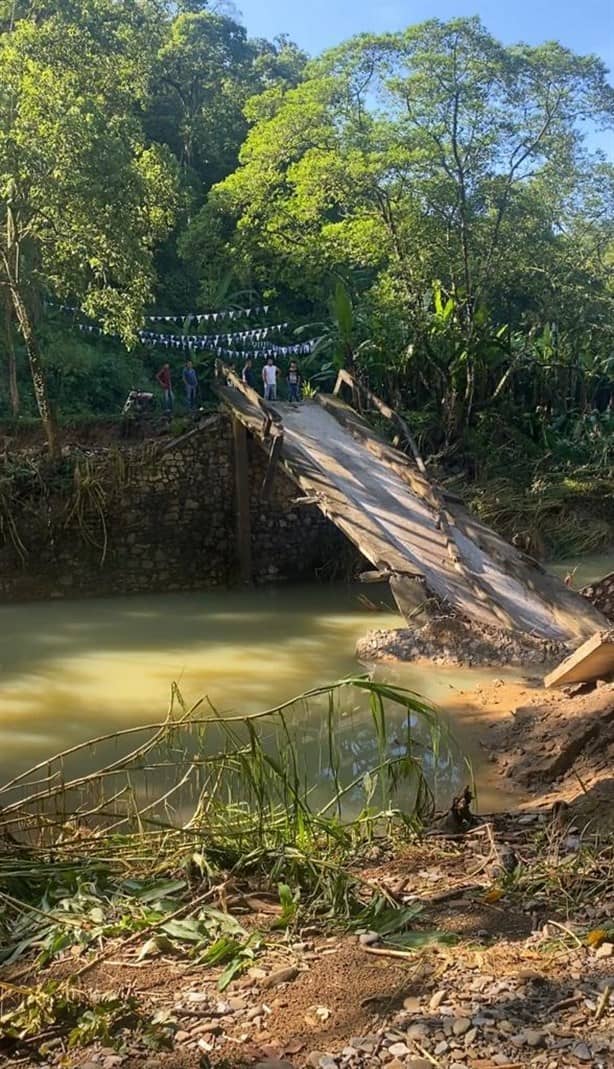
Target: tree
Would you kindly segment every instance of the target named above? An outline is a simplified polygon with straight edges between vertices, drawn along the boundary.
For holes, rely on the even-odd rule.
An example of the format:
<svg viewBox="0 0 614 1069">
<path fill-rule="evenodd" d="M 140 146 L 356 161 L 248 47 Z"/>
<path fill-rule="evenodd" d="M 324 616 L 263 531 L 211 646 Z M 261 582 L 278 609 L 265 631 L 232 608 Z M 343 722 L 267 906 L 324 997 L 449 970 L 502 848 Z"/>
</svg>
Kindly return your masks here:
<svg viewBox="0 0 614 1069">
<path fill-rule="evenodd" d="M 29 361 L 35 395 L 51 454 L 57 454 L 57 438 L 37 329 L 37 311 L 43 298 L 53 297 L 78 303 L 85 314 L 102 323 L 104 329 L 132 342 L 153 283 L 153 249 L 172 223 L 176 183 L 169 151 L 146 145 L 138 118 L 149 91 L 156 19 L 145 7 L 121 0 L 96 0 L 92 3 L 68 3 L 39 19 L 24 17 L 0 37 L 0 282 L 8 293 Z"/>
<path fill-rule="evenodd" d="M 179 214 L 175 231 L 157 255 L 160 300 L 168 310 L 187 308 L 213 291 L 219 292 L 219 282 L 228 275 L 228 265 L 218 266 L 214 259 L 217 253 L 217 243 L 214 239 L 186 263 L 180 250 L 185 247 L 195 250 L 199 237 L 205 235 L 201 219 L 196 222 L 194 233 L 190 233 L 211 186 L 236 169 L 241 145 L 248 130 L 243 108 L 251 96 L 275 85 L 286 86 L 298 84 L 307 57 L 284 35 L 272 41 L 248 39 L 245 29 L 231 15 L 209 10 L 198 1 L 185 4 L 166 20 L 158 55 L 152 97 L 145 114 L 146 129 L 151 140 L 170 146 L 180 167 L 183 211 Z M 194 260 L 206 263 L 206 277 L 195 275 L 193 269 Z"/>
<path fill-rule="evenodd" d="M 507 284 L 515 271 L 514 301 L 536 290 L 526 280 L 569 254 L 562 227 L 583 212 L 578 202 L 582 175 L 595 170 L 583 147 L 583 123 L 611 120 L 614 101 L 603 64 L 594 57 L 580 57 L 559 45 L 503 47 L 476 19 L 434 20 L 394 35 L 359 36 L 309 65 L 304 82 L 294 89 L 273 88 L 247 105 L 251 128 L 241 152 L 239 168 L 212 191 L 209 206 L 237 221 L 233 248 L 267 271 L 272 261 L 285 284 L 318 300 L 321 275 L 363 272 L 369 278 L 363 296 L 384 326 L 381 348 L 390 369 L 391 352 L 383 344 L 394 329 L 397 367 L 419 366 L 416 374 L 441 395 L 448 432 L 452 437 L 489 396 L 494 368 L 498 378 L 506 340 L 498 333 L 509 311 L 520 321 L 527 308 L 511 307 L 506 299 Z M 447 312 L 445 323 L 433 300 L 434 292 Z M 376 340 L 370 351 L 379 360 Z"/>
</svg>

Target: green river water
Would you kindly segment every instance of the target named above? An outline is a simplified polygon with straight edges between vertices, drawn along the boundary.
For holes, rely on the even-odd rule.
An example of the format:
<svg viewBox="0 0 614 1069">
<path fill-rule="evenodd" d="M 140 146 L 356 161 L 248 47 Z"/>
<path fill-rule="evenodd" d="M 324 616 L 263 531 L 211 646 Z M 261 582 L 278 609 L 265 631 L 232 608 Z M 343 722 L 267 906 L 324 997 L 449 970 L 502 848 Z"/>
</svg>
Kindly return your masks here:
<svg viewBox="0 0 614 1069">
<path fill-rule="evenodd" d="M 188 703 L 206 694 L 222 713 L 254 712 L 278 703 L 309 688 L 362 670 L 354 656 L 355 641 L 369 629 L 400 626 L 400 617 L 390 609 L 375 613 L 364 609 L 357 598 L 366 591 L 375 601 L 386 596 L 366 587 L 313 585 L 239 591 L 66 601 L 0 606 L 0 778 L 2 782 L 55 752 L 99 734 L 132 725 L 164 719 L 171 681 L 177 681 Z M 380 667 L 379 674 L 439 704 L 465 755 L 471 759 L 484 806 L 506 804 L 507 792 L 483 757 L 480 741 L 488 727 L 479 708 L 458 700 L 459 693 L 504 673 L 497 671 L 448 669 L 409 665 Z M 344 743 L 347 758 L 356 768 L 368 763 L 371 734 L 367 709 L 354 708 Z M 314 777 L 321 773 L 318 722 L 322 709 L 301 712 L 304 762 Z M 576 586 L 614 569 L 612 554 L 583 559 L 576 573 Z M 446 796 L 468 777 L 461 760 L 441 770 L 439 793 Z M 572 565 L 562 561 L 555 569 L 564 575 Z"/>
</svg>

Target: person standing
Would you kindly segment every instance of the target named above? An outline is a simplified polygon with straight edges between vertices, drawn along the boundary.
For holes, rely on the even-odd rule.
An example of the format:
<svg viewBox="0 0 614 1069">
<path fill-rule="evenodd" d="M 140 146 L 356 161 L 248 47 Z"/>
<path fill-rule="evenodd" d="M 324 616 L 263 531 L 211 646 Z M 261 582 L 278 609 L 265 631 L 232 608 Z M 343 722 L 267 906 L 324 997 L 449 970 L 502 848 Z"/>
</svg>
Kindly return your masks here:
<svg viewBox="0 0 614 1069">
<path fill-rule="evenodd" d="M 165 411 L 170 414 L 172 411 L 174 400 L 170 365 L 167 361 L 158 372 L 156 378 L 163 392 L 163 402 Z"/>
<path fill-rule="evenodd" d="M 254 388 L 254 383 L 252 365 L 252 358 L 248 356 L 242 369 L 242 382 L 250 388 Z"/>
<path fill-rule="evenodd" d="M 187 360 L 182 372 L 182 376 L 186 394 L 186 401 L 188 408 L 193 409 L 196 403 L 197 390 L 198 386 L 198 379 L 196 371 L 191 360 Z"/>
<path fill-rule="evenodd" d="M 289 367 L 287 379 L 288 379 L 288 398 L 290 403 L 299 403 L 301 399 L 301 388 L 302 378 L 296 361 L 291 361 Z"/>
<path fill-rule="evenodd" d="M 274 362 L 273 357 L 269 356 L 263 368 L 262 375 L 264 387 L 264 398 L 268 401 L 277 401 L 277 379 L 278 369 Z"/>
</svg>

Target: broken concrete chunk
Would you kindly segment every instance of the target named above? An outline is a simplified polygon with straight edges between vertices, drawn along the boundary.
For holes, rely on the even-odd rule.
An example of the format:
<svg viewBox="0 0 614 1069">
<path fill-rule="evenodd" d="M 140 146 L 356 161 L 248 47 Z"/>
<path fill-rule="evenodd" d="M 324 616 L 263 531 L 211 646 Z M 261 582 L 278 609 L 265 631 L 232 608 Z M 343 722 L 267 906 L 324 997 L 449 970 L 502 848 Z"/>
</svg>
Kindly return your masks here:
<svg viewBox="0 0 614 1069">
<path fill-rule="evenodd" d="M 544 683 L 547 688 L 608 678 L 614 675 L 614 631 L 599 631 L 584 643 L 551 672 L 545 678 Z"/>
</svg>

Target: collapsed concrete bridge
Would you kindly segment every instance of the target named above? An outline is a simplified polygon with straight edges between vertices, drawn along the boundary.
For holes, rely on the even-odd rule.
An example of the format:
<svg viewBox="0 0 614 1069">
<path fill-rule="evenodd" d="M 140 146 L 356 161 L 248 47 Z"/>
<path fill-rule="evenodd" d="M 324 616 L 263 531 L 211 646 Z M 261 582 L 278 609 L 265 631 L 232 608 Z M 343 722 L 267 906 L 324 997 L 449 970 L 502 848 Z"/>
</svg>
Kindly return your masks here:
<svg viewBox="0 0 614 1069">
<path fill-rule="evenodd" d="M 299 405 L 265 403 L 255 391 L 241 382 L 231 369 L 218 361 L 215 391 L 234 416 L 238 484 L 240 500 L 242 437 L 247 428 L 269 450 L 269 467 L 263 488 L 266 495 L 277 464 L 281 464 L 304 493 L 340 529 L 375 569 L 366 578 L 387 579 L 401 613 L 409 620 L 429 599 L 461 616 L 479 623 L 574 645 L 608 625 L 603 615 L 585 598 L 571 590 L 531 559 L 477 520 L 457 498 L 430 479 L 406 423 L 393 410 L 344 371 L 340 373 L 333 395 L 320 395 Z M 399 439 L 409 450 L 409 455 L 381 439 L 355 409 L 342 401 L 339 395 L 342 388 L 394 423 Z"/>
</svg>

